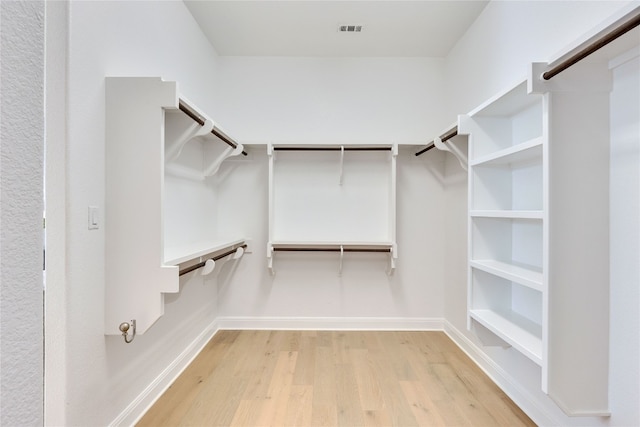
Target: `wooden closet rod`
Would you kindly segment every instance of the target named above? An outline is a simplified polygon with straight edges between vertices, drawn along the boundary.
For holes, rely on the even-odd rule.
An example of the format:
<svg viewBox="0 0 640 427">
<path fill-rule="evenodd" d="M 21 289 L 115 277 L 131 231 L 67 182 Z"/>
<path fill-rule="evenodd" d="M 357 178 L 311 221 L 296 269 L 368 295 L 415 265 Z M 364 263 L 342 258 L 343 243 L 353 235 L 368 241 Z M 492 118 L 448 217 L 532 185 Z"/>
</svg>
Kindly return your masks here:
<svg viewBox="0 0 640 427">
<path fill-rule="evenodd" d="M 273 248 L 273 251 L 280 251 L 303 252 L 341 252 L 340 248 Z M 388 248 L 384 249 L 364 249 L 344 248 L 342 252 L 367 252 L 388 253 L 392 250 Z"/>
<path fill-rule="evenodd" d="M 204 267 L 206 263 L 206 261 L 205 261 L 186 268 L 184 270 L 180 270 L 179 275 L 180 276 L 181 276 L 188 273 L 200 268 Z M 216 261 L 225 257 L 231 255 L 237 251 L 238 247 L 236 248 L 228 251 L 224 253 L 208 259 L 212 259 L 212 260 Z M 245 244 L 240 246 L 238 246 L 244 249 L 248 246 Z"/>
<path fill-rule="evenodd" d="M 542 79 L 548 80 L 585 58 L 636 27 L 640 24 L 640 13 L 635 16 L 635 17 L 606 34 L 569 58 L 542 74 Z"/>
<path fill-rule="evenodd" d="M 441 136 L 440 139 L 443 143 L 454 137 L 458 135 L 458 131 L 457 126 L 451 131 Z M 428 146 L 416 153 L 415 156 L 418 156 L 430 150 L 435 147 L 435 143 L 431 142 Z"/>
<path fill-rule="evenodd" d="M 281 147 L 274 147 L 273 150 L 276 151 L 340 151 L 343 149 L 340 147 Z M 392 147 L 344 147 L 344 151 L 390 151 Z"/>
<path fill-rule="evenodd" d="M 188 116 L 196 122 L 201 126 L 204 126 L 205 122 L 202 117 L 195 112 L 180 100 L 179 101 L 179 109 Z M 228 136 L 214 126 L 211 133 L 220 139 L 228 145 L 234 148 L 238 145 Z M 242 151 L 243 156 L 247 156 L 247 152 Z"/>
</svg>

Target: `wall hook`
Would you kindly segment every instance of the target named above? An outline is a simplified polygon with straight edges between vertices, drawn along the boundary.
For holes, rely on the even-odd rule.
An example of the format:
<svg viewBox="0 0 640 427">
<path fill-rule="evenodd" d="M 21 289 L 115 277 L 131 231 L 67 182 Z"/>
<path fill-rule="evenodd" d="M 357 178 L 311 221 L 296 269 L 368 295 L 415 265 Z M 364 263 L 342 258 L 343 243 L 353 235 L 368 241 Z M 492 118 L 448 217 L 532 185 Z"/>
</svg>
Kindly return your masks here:
<svg viewBox="0 0 640 427">
<path fill-rule="evenodd" d="M 132 323 L 124 322 L 119 325 L 119 329 L 122 333 L 125 342 L 127 343 L 131 343 L 134 339 L 136 335 L 136 320 L 134 319 L 130 321 Z M 132 330 L 132 334 L 130 339 L 128 339 L 128 332 L 131 327 L 133 328 Z"/>
</svg>

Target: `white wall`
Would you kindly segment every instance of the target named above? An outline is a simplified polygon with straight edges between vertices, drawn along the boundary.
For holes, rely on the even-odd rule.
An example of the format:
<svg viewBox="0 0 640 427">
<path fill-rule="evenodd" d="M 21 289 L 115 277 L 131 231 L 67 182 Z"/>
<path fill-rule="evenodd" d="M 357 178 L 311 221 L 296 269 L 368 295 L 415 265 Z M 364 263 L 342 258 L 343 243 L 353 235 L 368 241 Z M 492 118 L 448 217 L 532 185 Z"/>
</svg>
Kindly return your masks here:
<svg viewBox="0 0 640 427">
<path fill-rule="evenodd" d="M 458 273 L 467 266 L 466 252 L 447 251 L 446 301 L 446 318 L 460 343 L 473 343 L 482 348 L 483 353 L 476 355 L 476 359 L 494 375 L 504 375 L 501 385 L 540 423 L 567 425 L 635 425 L 639 422 L 637 405 L 639 383 L 638 374 L 638 232 L 637 217 L 638 171 L 637 147 L 638 97 L 637 67 L 629 66 L 616 72 L 616 82 L 612 100 L 612 181 L 611 218 L 612 230 L 611 275 L 610 404 L 613 413 L 610 418 L 566 417 L 554 403 L 540 391 L 540 369 L 514 350 L 482 346 L 472 334 L 466 331 L 466 278 Z M 530 62 L 548 60 L 608 17 L 626 6 L 630 2 L 556 2 L 516 1 L 510 2 L 491 2 L 447 58 L 446 72 L 450 101 L 448 108 L 452 115 L 466 112 L 526 76 Z M 459 214 L 466 207 L 460 200 L 452 197 L 449 202 L 447 216 L 453 222 L 447 226 L 447 237 L 456 248 L 466 242 L 466 222 Z M 635 136 L 634 143 L 628 140 L 630 134 Z M 630 156 L 622 160 L 621 152 Z M 628 97 L 624 102 L 622 92 Z M 625 251 L 624 259 L 618 258 Z M 487 355 L 494 361 L 488 362 Z"/>
<path fill-rule="evenodd" d="M 338 262 L 335 254 L 307 253 L 303 254 L 277 253 L 274 257 L 275 277 L 270 277 L 266 267 L 266 245 L 268 241 L 268 167 L 265 147 L 254 146 L 249 160 L 235 162 L 227 167 L 233 168 L 220 186 L 219 216 L 227 228 L 247 229 L 254 242 L 254 253 L 244 258 L 228 286 L 220 286 L 220 316 L 228 321 L 264 321 L 285 318 L 289 327 L 305 327 L 311 324 L 300 322 L 300 318 L 316 318 L 315 326 L 340 327 L 364 319 L 394 319 L 377 321 L 377 325 L 399 326 L 429 318 L 441 318 L 443 314 L 443 257 L 444 155 L 436 150 L 417 158 L 412 154 L 418 149 L 402 147 L 398 158 L 397 217 L 398 266 L 394 277 L 386 277 L 387 256 L 375 254 L 349 254 L 346 258 L 342 275 L 338 277 Z M 220 113 L 220 122 L 238 131 L 233 135 L 242 142 L 357 144 L 362 143 L 425 143 L 439 132 L 438 123 L 442 121 L 442 61 L 429 59 L 337 58 L 246 58 L 222 57 L 219 66 L 225 110 Z"/>
<path fill-rule="evenodd" d="M 105 425 L 115 420 L 186 349 L 212 324 L 216 315 L 216 280 L 181 279 L 181 293 L 166 296 L 165 314 L 147 334 L 137 336 L 132 344 L 125 344 L 121 336 L 104 336 L 104 245 L 108 224 L 101 223 L 99 230 L 87 230 L 87 207 L 95 204 L 104 213 L 105 76 L 158 76 L 179 82 L 180 91 L 204 112 L 214 117 L 216 112 L 216 52 L 202 34 L 182 2 L 107 2 L 71 2 L 68 6 L 68 60 L 65 71 L 57 72 L 58 80 L 50 83 L 61 88 L 52 94 L 58 98 L 49 111 L 51 117 L 58 117 L 54 108 L 67 106 L 67 138 L 53 138 L 50 142 L 67 154 L 64 158 L 53 159 L 66 173 L 66 205 L 52 200 L 50 214 L 59 220 L 49 225 L 58 236 L 61 230 L 66 239 L 66 261 L 57 267 L 65 272 L 52 271 L 48 284 L 47 305 L 59 308 L 60 318 L 46 318 L 47 327 L 65 337 L 66 345 L 48 348 L 47 358 L 56 363 L 46 369 L 59 372 L 56 384 L 48 384 L 47 397 L 57 405 L 54 411 L 49 404 L 47 423 L 53 425 Z M 65 28 L 65 13 L 51 13 L 48 25 Z M 59 44 L 60 34 L 54 34 L 51 41 L 53 47 Z M 117 420 L 133 421 L 125 417 Z"/>
<path fill-rule="evenodd" d="M 44 2 L 0 2 L 0 9 L 0 101 L 0 320 L 0 425 L 43 425 L 43 400 L 42 379 L 43 375 L 42 286 L 42 257 L 43 237 L 42 222 L 43 200 L 44 119 L 42 113 L 44 105 Z"/>
<path fill-rule="evenodd" d="M 474 23 L 446 58 L 446 71 L 448 110 L 451 116 L 467 112 L 502 90 L 527 77 L 530 62 L 546 61 L 630 1 L 540 1 L 518 0 L 516 1 L 491 1 Z"/>
<path fill-rule="evenodd" d="M 441 84 L 443 77 L 443 60 L 422 58 L 298 58 L 276 57 L 220 57 L 220 79 L 225 85 L 219 89 L 226 105 L 219 120 L 235 132 L 234 136 L 243 142 L 254 143 L 391 143 L 424 143 L 439 131 L 443 117 L 441 102 L 444 93 Z"/>
</svg>

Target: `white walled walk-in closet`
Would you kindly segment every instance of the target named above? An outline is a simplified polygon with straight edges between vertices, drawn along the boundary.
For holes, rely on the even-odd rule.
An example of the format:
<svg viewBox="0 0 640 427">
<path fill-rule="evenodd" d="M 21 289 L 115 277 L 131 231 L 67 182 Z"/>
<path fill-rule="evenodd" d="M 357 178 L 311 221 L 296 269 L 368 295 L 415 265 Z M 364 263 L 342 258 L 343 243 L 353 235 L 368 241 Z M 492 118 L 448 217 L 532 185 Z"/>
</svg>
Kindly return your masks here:
<svg viewBox="0 0 640 427">
<path fill-rule="evenodd" d="M 640 6 L 634 1 L 563 2 L 489 1 L 446 55 L 434 57 L 222 56 L 200 26 L 197 2 L 76 2 L 48 5 L 47 26 L 60 29 L 69 49 L 66 64 L 51 64 L 67 88 L 54 95 L 67 110 L 66 138 L 50 142 L 68 153 L 58 166 L 66 171 L 66 205 L 48 204 L 62 220 L 46 225 L 66 235 L 66 263 L 52 265 L 51 278 L 62 267 L 65 281 L 46 284 L 62 291 L 44 296 L 49 307 L 62 307 L 62 323 L 45 314 L 46 340 L 64 336 L 64 348 L 50 344 L 44 369 L 59 372 L 45 387 L 45 423 L 53 425 L 130 425 L 137 421 L 219 329 L 443 330 L 539 425 L 625 426 L 640 423 L 637 401 L 640 396 L 638 324 L 640 157 L 640 26 L 552 78 L 540 76 L 609 31 L 639 18 Z M 98 228 L 87 228 L 87 206 L 98 208 Z"/>
</svg>

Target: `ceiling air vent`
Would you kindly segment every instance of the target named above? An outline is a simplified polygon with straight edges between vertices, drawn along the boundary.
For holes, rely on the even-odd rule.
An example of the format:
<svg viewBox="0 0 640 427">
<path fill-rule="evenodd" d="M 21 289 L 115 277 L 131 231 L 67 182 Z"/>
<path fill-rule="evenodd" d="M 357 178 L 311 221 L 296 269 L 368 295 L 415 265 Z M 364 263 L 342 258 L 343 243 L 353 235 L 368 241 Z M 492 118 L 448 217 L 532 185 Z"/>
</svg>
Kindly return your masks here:
<svg viewBox="0 0 640 427">
<path fill-rule="evenodd" d="M 340 25 L 339 28 L 339 32 L 356 33 L 362 32 L 363 28 L 363 25 Z"/>
</svg>

